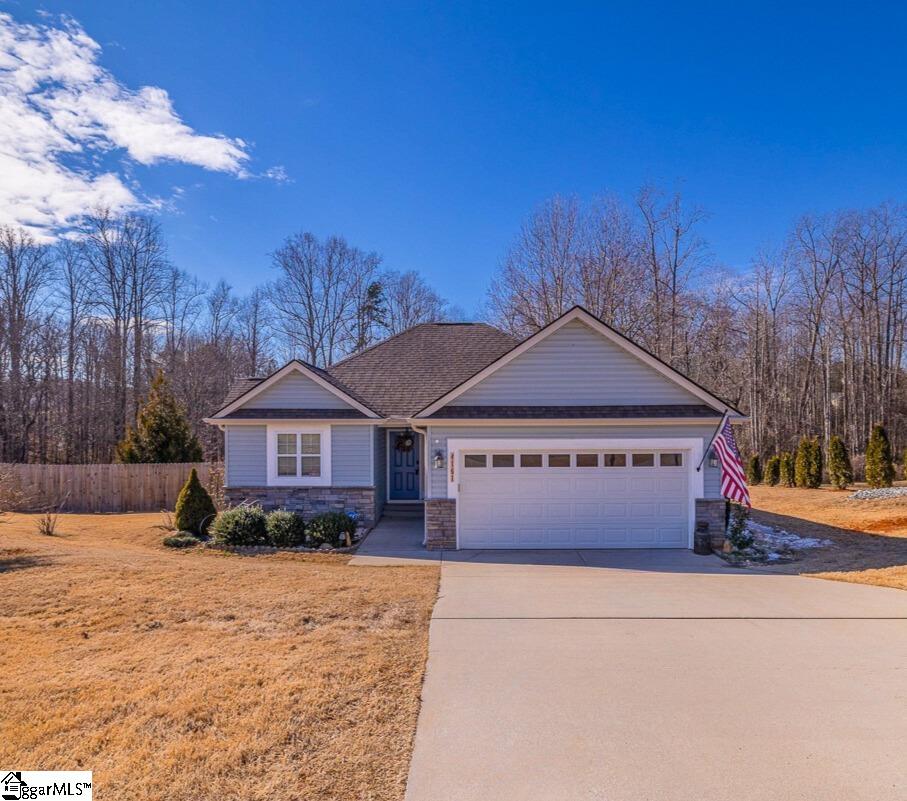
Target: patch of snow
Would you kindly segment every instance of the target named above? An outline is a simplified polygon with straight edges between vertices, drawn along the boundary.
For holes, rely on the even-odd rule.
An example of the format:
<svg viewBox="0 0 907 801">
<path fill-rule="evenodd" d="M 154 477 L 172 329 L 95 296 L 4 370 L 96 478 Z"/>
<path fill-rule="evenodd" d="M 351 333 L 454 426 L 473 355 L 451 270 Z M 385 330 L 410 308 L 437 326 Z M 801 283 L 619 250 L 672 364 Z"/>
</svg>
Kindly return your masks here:
<svg viewBox="0 0 907 801">
<path fill-rule="evenodd" d="M 891 487 L 889 488 L 866 489 L 857 491 L 848 496 L 848 500 L 862 500 L 885 499 L 907 496 L 907 487 Z"/>
<path fill-rule="evenodd" d="M 827 546 L 832 544 L 830 540 L 808 537 L 802 537 L 796 534 L 771 526 L 748 520 L 747 525 L 748 532 L 754 539 L 756 544 L 768 552 L 767 559 L 779 558 L 778 551 L 794 551 Z"/>
</svg>

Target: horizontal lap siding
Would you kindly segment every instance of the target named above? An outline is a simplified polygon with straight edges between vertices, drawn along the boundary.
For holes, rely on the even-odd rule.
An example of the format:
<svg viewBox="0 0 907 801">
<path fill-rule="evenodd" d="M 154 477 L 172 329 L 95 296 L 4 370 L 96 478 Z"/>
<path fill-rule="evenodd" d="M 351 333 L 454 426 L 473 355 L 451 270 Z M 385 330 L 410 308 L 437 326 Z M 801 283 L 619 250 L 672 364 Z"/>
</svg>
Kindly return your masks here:
<svg viewBox="0 0 907 801">
<path fill-rule="evenodd" d="M 372 455 L 372 447 L 373 427 L 365 425 L 331 425 L 332 485 L 345 487 L 360 486 L 373 486 Z"/>
<path fill-rule="evenodd" d="M 292 409 L 349 409 L 349 405 L 334 394 L 300 373 L 291 373 L 244 404 L 241 408 L 254 409 L 269 408 Z"/>
<path fill-rule="evenodd" d="M 639 438 L 653 439 L 702 437 L 704 446 L 708 444 L 715 431 L 715 425 L 585 426 L 560 426 L 556 427 L 532 426 L 442 426 L 431 426 L 429 432 L 432 452 L 439 448 L 447 452 L 447 439 L 452 438 L 593 438 L 597 437 L 618 439 Z M 720 469 L 708 467 L 707 460 L 703 465 L 705 498 L 720 498 Z M 446 469 L 430 468 L 430 497 L 444 499 L 447 495 L 447 478 Z"/>
<path fill-rule="evenodd" d="M 266 426 L 227 426 L 226 431 L 226 486 L 264 486 L 267 482 L 266 446 Z"/>
<path fill-rule="evenodd" d="M 645 405 L 702 403 L 701 399 L 693 395 L 630 353 L 581 322 L 573 320 L 452 401 L 456 406 L 487 405 Z"/>
</svg>

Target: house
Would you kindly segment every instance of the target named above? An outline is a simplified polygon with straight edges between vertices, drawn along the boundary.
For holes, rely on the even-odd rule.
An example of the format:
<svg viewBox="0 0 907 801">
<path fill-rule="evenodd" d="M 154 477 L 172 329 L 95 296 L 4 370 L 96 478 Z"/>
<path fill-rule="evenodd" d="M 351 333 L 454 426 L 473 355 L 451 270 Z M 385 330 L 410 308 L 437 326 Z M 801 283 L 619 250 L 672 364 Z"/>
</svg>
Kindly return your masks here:
<svg viewBox="0 0 907 801">
<path fill-rule="evenodd" d="M 5 799 L 19 799 L 22 788 L 28 787 L 21 779 L 21 772 L 8 772 L 0 781 L 2 784 L 2 797 Z"/>
<path fill-rule="evenodd" d="M 378 520 L 387 504 L 423 504 L 427 548 L 691 548 L 695 523 L 701 519 L 723 529 L 724 511 L 717 461 L 703 455 L 725 413 L 736 423 L 745 419 L 740 412 L 579 307 L 575 307 L 522 342 L 485 323 L 430 323 L 418 325 L 324 369 L 294 360 L 267 377 L 243 379 L 232 388 L 221 409 L 207 420 L 225 432 L 225 489 L 229 502 L 258 501 L 266 508 L 284 507 L 310 514 L 334 508 L 358 511 L 368 524 Z"/>
</svg>

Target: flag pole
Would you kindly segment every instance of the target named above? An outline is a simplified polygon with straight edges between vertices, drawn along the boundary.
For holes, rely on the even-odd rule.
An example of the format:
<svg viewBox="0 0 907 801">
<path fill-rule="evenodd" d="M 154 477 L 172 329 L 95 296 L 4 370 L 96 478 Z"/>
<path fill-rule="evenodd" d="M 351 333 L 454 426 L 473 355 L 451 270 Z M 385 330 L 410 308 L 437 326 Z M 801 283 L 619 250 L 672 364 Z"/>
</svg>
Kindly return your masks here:
<svg viewBox="0 0 907 801">
<path fill-rule="evenodd" d="M 707 447 L 705 449 L 701 460 L 695 471 L 699 472 L 704 462 L 707 457 L 718 434 L 723 428 L 730 411 L 726 410 L 718 426 L 712 436 Z"/>
</svg>

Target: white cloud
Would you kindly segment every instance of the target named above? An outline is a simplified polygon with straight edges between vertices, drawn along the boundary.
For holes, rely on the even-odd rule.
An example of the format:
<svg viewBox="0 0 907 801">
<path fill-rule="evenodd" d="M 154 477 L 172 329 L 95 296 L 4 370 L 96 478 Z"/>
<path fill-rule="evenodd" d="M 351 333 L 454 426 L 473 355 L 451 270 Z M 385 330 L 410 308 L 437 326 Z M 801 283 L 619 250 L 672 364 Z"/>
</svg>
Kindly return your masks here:
<svg viewBox="0 0 907 801">
<path fill-rule="evenodd" d="M 246 178 L 247 143 L 221 135 L 199 135 L 179 117 L 166 90 L 157 87 L 127 88 L 97 62 L 102 48 L 74 21 L 66 18 L 56 25 L 19 24 L 8 14 L 0 12 L 0 224 L 23 225 L 44 238 L 72 225 L 81 214 L 103 205 L 119 211 L 150 204 L 120 170 L 100 167 L 104 154 L 116 153 L 146 166 L 169 160 Z"/>
</svg>

